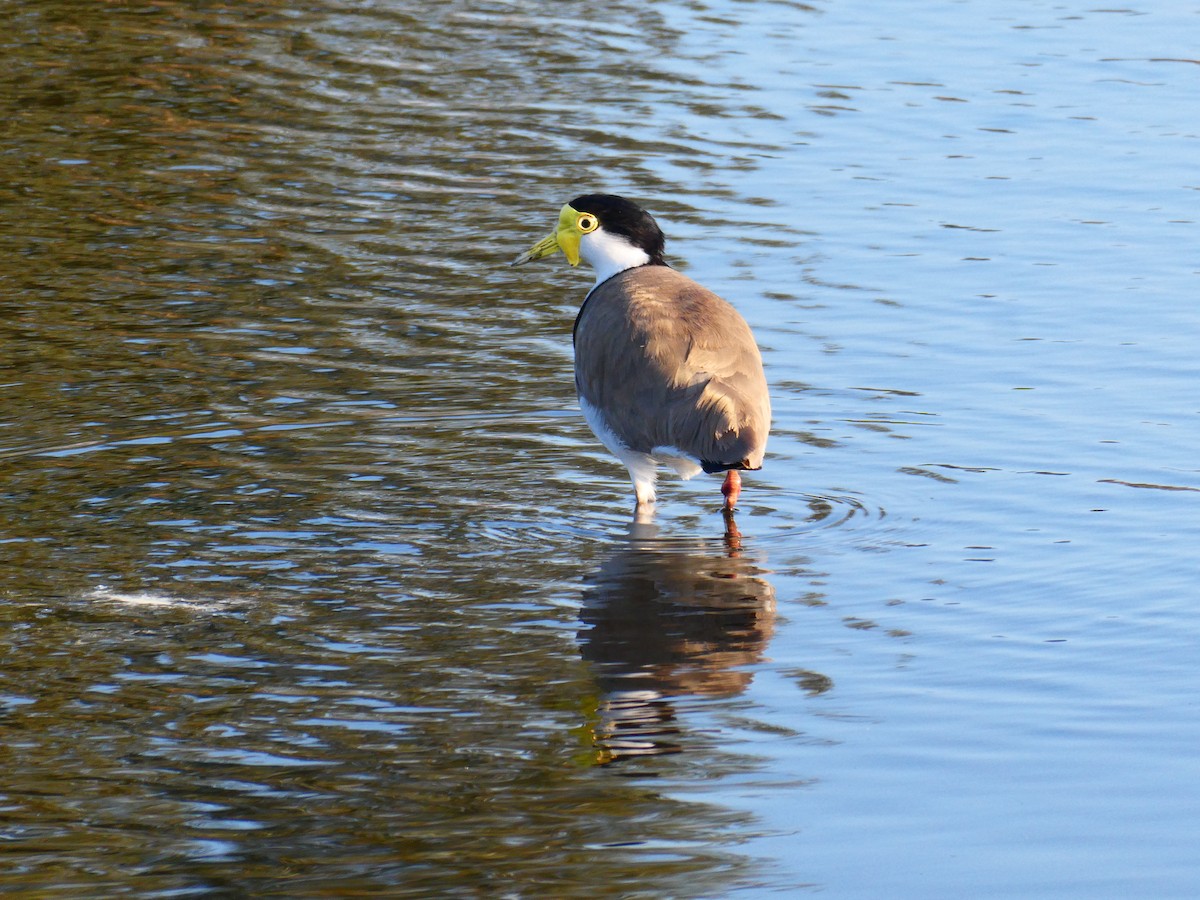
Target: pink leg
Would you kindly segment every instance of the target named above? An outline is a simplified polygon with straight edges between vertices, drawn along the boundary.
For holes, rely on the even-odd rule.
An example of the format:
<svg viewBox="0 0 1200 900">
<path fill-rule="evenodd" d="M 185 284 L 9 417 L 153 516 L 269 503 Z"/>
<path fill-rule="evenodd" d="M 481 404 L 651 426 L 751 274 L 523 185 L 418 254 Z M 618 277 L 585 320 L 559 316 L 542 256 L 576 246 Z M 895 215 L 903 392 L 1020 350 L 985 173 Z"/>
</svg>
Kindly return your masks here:
<svg viewBox="0 0 1200 900">
<path fill-rule="evenodd" d="M 731 511 L 735 506 L 739 497 L 741 489 L 741 481 L 740 476 L 737 470 L 732 469 L 728 470 L 721 490 L 725 498 L 724 508 Z"/>
</svg>

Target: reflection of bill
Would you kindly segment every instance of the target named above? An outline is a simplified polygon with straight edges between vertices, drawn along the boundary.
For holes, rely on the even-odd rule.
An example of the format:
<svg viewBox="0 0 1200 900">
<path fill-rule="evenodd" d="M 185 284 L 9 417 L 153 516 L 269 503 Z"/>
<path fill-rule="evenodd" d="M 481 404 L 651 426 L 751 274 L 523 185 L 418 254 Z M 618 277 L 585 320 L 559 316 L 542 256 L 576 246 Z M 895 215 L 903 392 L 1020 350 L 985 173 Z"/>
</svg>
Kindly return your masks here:
<svg viewBox="0 0 1200 900">
<path fill-rule="evenodd" d="M 633 525 L 629 540 L 609 556 L 587 582 L 581 614 L 583 625 L 579 635 L 582 657 L 594 665 L 601 693 L 595 739 L 600 762 L 613 762 L 626 757 L 680 752 L 674 698 L 684 695 L 727 698 L 744 691 L 754 677 L 747 666 L 760 660 L 774 627 L 775 592 L 750 554 L 742 552 L 736 529 L 731 527 L 723 543 L 698 541 L 686 543 L 656 539 L 656 527 L 646 523 Z"/>
</svg>

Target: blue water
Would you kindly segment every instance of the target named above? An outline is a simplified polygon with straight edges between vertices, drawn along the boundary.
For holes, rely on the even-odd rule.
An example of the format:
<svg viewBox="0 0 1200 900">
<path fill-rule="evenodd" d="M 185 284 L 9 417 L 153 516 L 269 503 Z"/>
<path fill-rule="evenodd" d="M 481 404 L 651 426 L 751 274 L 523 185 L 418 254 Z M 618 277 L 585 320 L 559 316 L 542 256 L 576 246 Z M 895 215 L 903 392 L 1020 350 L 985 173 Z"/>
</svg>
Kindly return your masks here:
<svg viewBox="0 0 1200 900">
<path fill-rule="evenodd" d="M 726 192 L 697 202 L 703 211 L 673 232 L 690 274 L 741 303 L 766 346 L 778 424 L 766 480 L 782 489 L 858 497 L 869 513 L 837 530 L 774 542 L 769 512 L 760 526 L 783 619 L 743 700 L 750 706 L 716 716 L 733 749 L 759 760 L 754 775 L 709 789 L 718 800 L 755 813 L 757 836 L 744 846 L 773 860 L 771 873 L 746 893 L 790 892 L 807 883 L 834 897 L 1187 897 L 1200 890 L 1197 832 L 1200 792 L 1195 543 L 1200 539 L 1200 404 L 1197 400 L 1197 119 L 1189 112 L 1200 71 L 1194 50 L 1197 9 L 1100 10 L 1076 6 L 971 2 L 896 9 L 880 5 L 709 4 L 707 17 L 668 12 L 688 56 L 763 111 L 727 123 L 680 116 L 681 128 L 731 142 L 750 165 L 703 171 Z M 835 688 L 807 698 L 789 671 L 824 672 Z"/>
</svg>

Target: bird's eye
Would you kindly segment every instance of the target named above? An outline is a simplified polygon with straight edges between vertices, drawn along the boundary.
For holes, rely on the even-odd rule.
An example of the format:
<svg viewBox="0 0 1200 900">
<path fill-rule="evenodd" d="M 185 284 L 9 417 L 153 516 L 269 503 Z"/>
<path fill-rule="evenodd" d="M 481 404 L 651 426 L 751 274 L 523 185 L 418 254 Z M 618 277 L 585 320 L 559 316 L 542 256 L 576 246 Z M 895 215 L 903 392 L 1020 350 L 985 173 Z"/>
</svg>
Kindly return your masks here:
<svg viewBox="0 0 1200 900">
<path fill-rule="evenodd" d="M 577 227 L 581 233 L 586 234 L 595 230 L 599 224 L 598 219 L 593 215 L 584 213 L 579 216 L 577 220 Z"/>
</svg>

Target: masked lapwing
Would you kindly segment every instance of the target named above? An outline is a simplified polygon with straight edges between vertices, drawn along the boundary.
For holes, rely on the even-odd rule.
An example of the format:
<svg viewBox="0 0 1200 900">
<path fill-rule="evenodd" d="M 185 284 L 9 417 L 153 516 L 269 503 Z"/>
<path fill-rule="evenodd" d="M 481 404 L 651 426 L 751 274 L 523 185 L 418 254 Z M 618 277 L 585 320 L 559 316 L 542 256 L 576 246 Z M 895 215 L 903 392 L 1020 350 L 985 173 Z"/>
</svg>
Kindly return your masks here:
<svg viewBox="0 0 1200 900">
<path fill-rule="evenodd" d="M 728 302 L 669 266 L 664 259 L 664 235 L 650 214 L 624 197 L 588 193 L 562 207 L 555 231 L 512 262 L 515 266 L 562 252 L 572 267 L 585 260 L 594 271 L 596 282 L 584 299 L 574 324 L 575 378 L 579 402 L 593 433 L 629 468 L 639 512 L 654 502 L 657 464 L 666 463 L 685 479 L 700 473 L 726 473 L 722 489 L 725 511 L 732 511 L 740 494 L 740 471 L 761 469 L 770 425 L 770 402 L 760 352 L 745 320 Z"/>
</svg>

